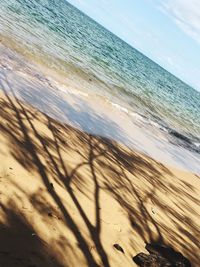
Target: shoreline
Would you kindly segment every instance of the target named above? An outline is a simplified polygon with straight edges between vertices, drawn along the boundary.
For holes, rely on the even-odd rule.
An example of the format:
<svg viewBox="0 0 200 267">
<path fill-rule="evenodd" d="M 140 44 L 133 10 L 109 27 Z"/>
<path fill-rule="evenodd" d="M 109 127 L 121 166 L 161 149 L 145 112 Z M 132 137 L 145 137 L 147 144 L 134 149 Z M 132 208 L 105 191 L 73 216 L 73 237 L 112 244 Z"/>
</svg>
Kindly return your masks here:
<svg viewBox="0 0 200 267">
<path fill-rule="evenodd" d="M 0 244 L 0 251 L 4 252 L 0 257 L 1 265 L 12 267 L 20 262 L 20 266 L 35 265 L 39 267 L 91 266 L 136 266 L 131 258 L 141 251 L 145 252 L 145 242 L 155 242 L 169 246 L 180 252 L 191 261 L 193 267 L 198 266 L 199 228 L 199 220 L 200 204 L 199 199 L 200 181 L 199 176 L 164 165 L 148 157 L 106 138 L 85 133 L 68 125 L 60 123 L 5 92 L 0 94 L 1 113 L 0 136 L 1 148 L 0 159 L 1 163 L 0 186 L 1 211 L 0 216 L 0 229 L 5 241 Z M 120 244 L 126 254 L 123 254 L 113 248 L 113 244 Z"/>
<path fill-rule="evenodd" d="M 173 166 L 200 174 L 200 157 L 198 153 L 193 152 L 188 149 L 183 147 L 166 132 L 162 130 L 153 123 L 148 124 L 139 114 L 127 112 L 124 107 L 111 101 L 104 96 L 96 95 L 95 90 L 92 94 L 90 90 L 85 91 L 86 85 L 82 86 L 82 79 L 78 80 L 78 74 L 76 80 L 72 81 L 69 74 L 65 77 L 61 76 L 45 67 L 25 61 L 22 57 L 20 62 L 18 54 L 13 53 L 9 54 L 5 47 L 0 46 L 3 50 L 0 52 L 3 56 L 0 65 L 0 77 L 3 83 L 2 85 L 7 92 L 11 92 L 10 86 L 15 93 L 18 99 L 22 100 L 53 118 L 63 123 L 66 123 L 74 127 L 91 134 L 98 135 L 114 140 L 131 148 L 146 154 L 164 164 Z M 86 81 L 90 86 L 94 86 L 95 82 Z"/>
<path fill-rule="evenodd" d="M 162 266 L 199 267 L 200 230 L 200 92 L 179 78 L 181 71 L 175 68 L 164 69 L 164 59 L 154 62 L 154 55 L 150 58 L 65 1 L 12 0 L 2 2 L 0 10 L 0 234 L 0 267 L 157 267 Z"/>
</svg>

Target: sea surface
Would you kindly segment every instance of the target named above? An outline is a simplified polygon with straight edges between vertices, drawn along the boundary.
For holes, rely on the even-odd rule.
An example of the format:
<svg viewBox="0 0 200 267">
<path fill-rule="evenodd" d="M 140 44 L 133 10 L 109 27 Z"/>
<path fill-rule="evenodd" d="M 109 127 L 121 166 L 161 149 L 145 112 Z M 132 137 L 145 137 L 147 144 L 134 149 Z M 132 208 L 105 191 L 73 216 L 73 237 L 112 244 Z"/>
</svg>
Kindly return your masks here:
<svg viewBox="0 0 200 267">
<path fill-rule="evenodd" d="M 106 98 L 109 103 L 114 107 L 128 114 L 134 118 L 139 117 L 148 125 L 155 127 L 169 135 L 169 140 L 177 146 L 181 146 L 200 155 L 200 93 L 171 74 L 154 62 L 107 30 L 64 0 L 0 0 L 0 40 L 14 50 L 28 58 L 44 65 L 62 74 L 76 73 L 88 81 L 88 87 L 86 87 L 87 94 L 95 94 Z"/>
</svg>

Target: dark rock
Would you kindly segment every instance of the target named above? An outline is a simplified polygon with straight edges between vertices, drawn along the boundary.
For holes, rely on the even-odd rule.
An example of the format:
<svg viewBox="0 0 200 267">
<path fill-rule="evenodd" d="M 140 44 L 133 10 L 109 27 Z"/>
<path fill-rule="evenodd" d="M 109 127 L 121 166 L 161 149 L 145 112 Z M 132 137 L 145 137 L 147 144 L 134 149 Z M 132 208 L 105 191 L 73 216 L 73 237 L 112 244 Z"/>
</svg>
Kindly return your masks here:
<svg viewBox="0 0 200 267">
<path fill-rule="evenodd" d="M 141 253 L 137 254 L 133 259 L 133 260 L 138 266 L 143 267 L 191 267 L 191 262 L 180 253 L 176 251 L 172 248 L 171 247 L 167 247 L 156 244 L 147 244 L 145 248 L 149 253 L 150 254 Z"/>
<path fill-rule="evenodd" d="M 161 257 L 158 255 L 154 254 L 148 255 L 144 253 L 139 253 L 139 254 L 134 257 L 133 256 L 133 260 L 138 266 L 145 267 L 172 267 L 172 266 L 165 258 Z M 173 267 L 175 267 L 174 265 Z"/>
<path fill-rule="evenodd" d="M 54 190 L 54 186 L 53 183 L 50 183 L 50 185 Z"/>
<path fill-rule="evenodd" d="M 171 130 L 169 133 L 175 137 L 181 140 L 182 141 L 186 142 L 187 143 L 191 144 L 191 140 L 186 136 L 174 130 Z"/>
<path fill-rule="evenodd" d="M 113 247 L 119 251 L 123 253 L 124 253 L 124 251 L 122 247 L 118 244 L 114 244 Z"/>
</svg>

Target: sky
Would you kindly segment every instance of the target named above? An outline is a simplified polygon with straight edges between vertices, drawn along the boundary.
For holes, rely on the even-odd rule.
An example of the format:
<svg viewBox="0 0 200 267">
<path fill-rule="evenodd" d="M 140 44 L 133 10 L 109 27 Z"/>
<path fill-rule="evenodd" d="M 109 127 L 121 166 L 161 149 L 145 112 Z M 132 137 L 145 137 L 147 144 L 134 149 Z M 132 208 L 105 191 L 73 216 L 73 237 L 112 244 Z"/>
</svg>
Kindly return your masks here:
<svg viewBox="0 0 200 267">
<path fill-rule="evenodd" d="M 184 81 L 200 91 L 200 0 L 68 0 L 68 2 L 75 6 L 135 48 Z"/>
</svg>

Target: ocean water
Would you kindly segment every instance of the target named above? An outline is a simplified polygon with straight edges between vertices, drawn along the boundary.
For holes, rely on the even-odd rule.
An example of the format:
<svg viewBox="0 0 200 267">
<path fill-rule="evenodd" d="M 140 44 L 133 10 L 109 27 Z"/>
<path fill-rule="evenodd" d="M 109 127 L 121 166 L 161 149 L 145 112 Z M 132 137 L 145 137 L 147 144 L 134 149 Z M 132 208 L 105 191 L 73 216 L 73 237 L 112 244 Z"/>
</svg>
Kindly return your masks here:
<svg viewBox="0 0 200 267">
<path fill-rule="evenodd" d="M 95 93 L 105 96 L 112 105 L 134 116 L 137 114 L 148 123 L 159 128 L 163 131 L 167 132 L 180 143 L 191 150 L 200 153 L 200 93 L 174 76 L 132 47 L 75 8 L 64 0 L 0 0 L 0 40 L 8 39 L 16 50 L 21 51 L 26 55 L 33 58 L 41 59 L 43 64 L 47 66 L 63 73 L 67 73 L 70 69 L 77 70 L 91 81 L 97 81 L 101 85 Z"/>
</svg>

